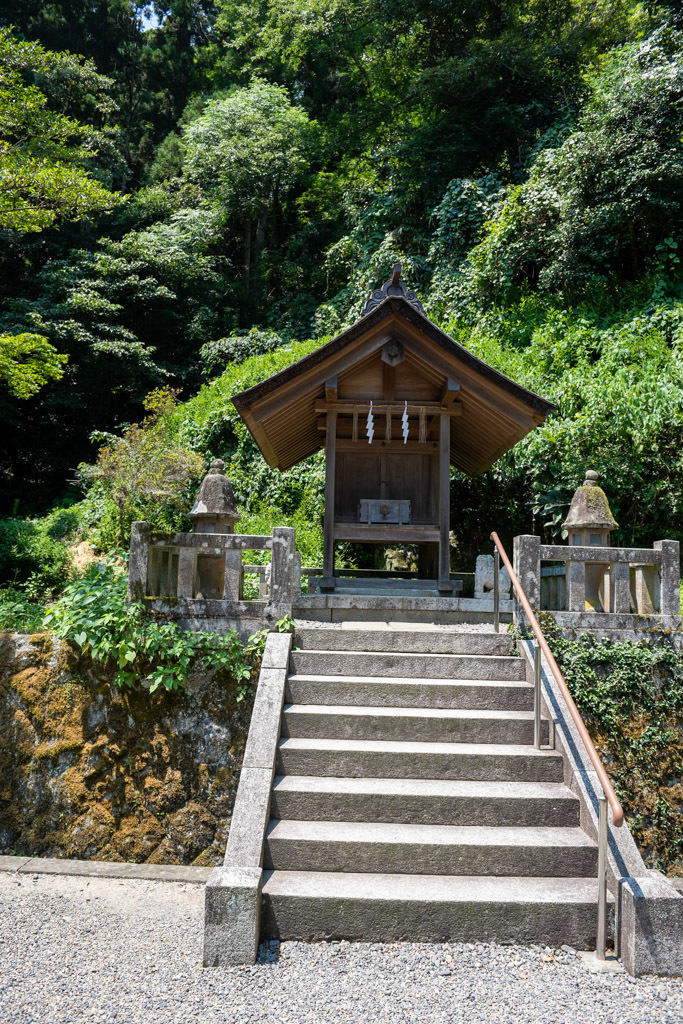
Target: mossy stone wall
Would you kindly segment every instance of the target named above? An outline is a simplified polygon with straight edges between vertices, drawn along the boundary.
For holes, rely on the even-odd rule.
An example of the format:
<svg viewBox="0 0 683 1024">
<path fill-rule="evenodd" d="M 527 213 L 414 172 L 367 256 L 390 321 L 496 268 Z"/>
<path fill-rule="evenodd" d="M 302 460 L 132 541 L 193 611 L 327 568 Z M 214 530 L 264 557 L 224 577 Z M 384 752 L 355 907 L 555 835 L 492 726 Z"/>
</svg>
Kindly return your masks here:
<svg viewBox="0 0 683 1024">
<path fill-rule="evenodd" d="M 0 853 L 137 862 L 213 865 L 222 861 L 248 728 L 251 700 L 236 701 L 236 686 L 229 678 L 194 679 L 190 690 L 150 693 L 142 689 L 120 689 L 112 685 L 110 675 L 71 648 L 50 636 L 0 633 Z"/>
</svg>

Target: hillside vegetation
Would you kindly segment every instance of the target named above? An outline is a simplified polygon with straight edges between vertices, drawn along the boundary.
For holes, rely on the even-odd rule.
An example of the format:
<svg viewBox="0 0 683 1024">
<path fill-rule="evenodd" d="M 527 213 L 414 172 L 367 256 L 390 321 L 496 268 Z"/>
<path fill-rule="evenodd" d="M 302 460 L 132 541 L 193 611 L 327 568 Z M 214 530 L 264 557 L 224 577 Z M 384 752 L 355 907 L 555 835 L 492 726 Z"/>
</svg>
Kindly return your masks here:
<svg viewBox="0 0 683 1024">
<path fill-rule="evenodd" d="M 264 533 L 281 524 L 294 525 L 305 565 L 321 564 L 324 472 L 320 454 L 282 475 L 268 468 L 230 401 L 234 394 L 298 359 L 352 323 L 397 259 L 433 321 L 485 361 L 557 404 L 549 420 L 478 478 L 452 476 L 453 569 L 470 570 L 495 528 L 506 542 L 526 531 L 557 539 L 574 489 L 589 467 L 598 471 L 619 525 L 613 539 L 634 546 L 683 535 L 683 16 L 674 0 L 269 0 L 176 0 L 45 3 L 0 4 L 0 630 L 34 633 L 46 627 L 63 638 L 78 700 L 59 683 L 51 730 L 68 744 L 73 713 L 118 684 L 111 701 L 167 707 L 198 661 L 229 678 L 234 705 L 248 695 L 263 636 L 245 651 L 233 636 L 223 640 L 154 623 L 124 602 L 130 522 L 144 518 L 160 529 L 184 528 L 198 482 L 213 457 L 225 459 L 241 512 L 240 531 Z M 556 635 L 557 657 L 616 777 L 636 780 L 629 812 L 648 862 L 681 872 L 680 756 L 681 654 L 668 645 L 567 645 Z M 98 844 L 60 846 L 69 853 L 148 857 L 116 833 L 108 818 Z M 55 765 L 26 746 L 22 770 L 45 782 Z M 155 804 L 157 843 L 176 843 L 179 859 L 196 857 L 160 823 L 168 810 Z M 208 776 L 183 782 L 177 805 L 214 785 Z M 128 790 L 117 795 L 123 816 L 138 814 L 139 804 Z M 360 564 L 364 551 L 349 545 L 339 551 L 341 564 Z M 43 836 L 26 834 L 25 848 L 46 849 Z M 63 763 L 81 764 L 80 745 Z"/>
</svg>

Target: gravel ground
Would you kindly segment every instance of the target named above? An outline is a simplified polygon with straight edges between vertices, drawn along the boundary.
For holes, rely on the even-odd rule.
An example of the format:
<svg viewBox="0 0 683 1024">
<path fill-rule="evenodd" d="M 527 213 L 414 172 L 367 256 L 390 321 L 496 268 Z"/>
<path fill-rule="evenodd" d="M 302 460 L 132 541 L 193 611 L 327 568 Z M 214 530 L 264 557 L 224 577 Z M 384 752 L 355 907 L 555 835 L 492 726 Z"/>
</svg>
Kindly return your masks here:
<svg viewBox="0 0 683 1024">
<path fill-rule="evenodd" d="M 511 946 L 406 944 L 284 943 L 263 949 L 257 965 L 227 970 L 200 968 L 203 888 L 198 885 L 0 873 L 0 1023 L 5 1024 L 83 1024 L 87 1022 L 126 1024 L 229 1024 L 292 1024 L 338 1022 L 425 1024 L 540 1022 L 620 1024 L 679 1024 L 683 1019 L 683 980 L 654 978 L 634 980 L 623 974 L 591 974 L 573 952 Z"/>
</svg>

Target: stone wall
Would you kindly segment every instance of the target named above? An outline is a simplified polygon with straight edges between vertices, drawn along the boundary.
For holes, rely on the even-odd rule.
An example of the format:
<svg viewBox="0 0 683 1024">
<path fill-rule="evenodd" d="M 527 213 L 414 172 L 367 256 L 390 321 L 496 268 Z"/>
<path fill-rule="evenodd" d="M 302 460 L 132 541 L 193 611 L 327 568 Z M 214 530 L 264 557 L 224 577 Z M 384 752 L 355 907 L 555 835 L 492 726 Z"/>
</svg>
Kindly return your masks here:
<svg viewBox="0 0 683 1024">
<path fill-rule="evenodd" d="M 252 701 L 236 702 L 236 687 L 230 679 L 195 680 L 189 691 L 150 693 L 141 689 L 120 689 L 112 685 L 109 676 L 67 645 L 41 634 L 31 637 L 0 632 L 0 853 L 158 863 L 217 865 L 222 862 L 248 727 Z"/>
</svg>

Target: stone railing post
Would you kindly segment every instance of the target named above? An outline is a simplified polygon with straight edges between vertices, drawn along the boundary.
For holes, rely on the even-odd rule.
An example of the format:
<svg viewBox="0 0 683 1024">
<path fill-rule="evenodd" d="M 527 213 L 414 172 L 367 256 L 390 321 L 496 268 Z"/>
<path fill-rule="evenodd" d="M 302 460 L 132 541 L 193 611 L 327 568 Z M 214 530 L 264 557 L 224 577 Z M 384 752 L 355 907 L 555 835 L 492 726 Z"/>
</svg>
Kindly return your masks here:
<svg viewBox="0 0 683 1024">
<path fill-rule="evenodd" d="M 292 601 L 294 578 L 295 556 L 295 529 L 286 527 L 274 527 L 272 534 L 272 560 L 270 586 L 270 598 L 271 612 L 276 621 L 292 613 Z"/>
<path fill-rule="evenodd" d="M 181 547 L 179 553 L 178 570 L 177 593 L 178 598 L 190 599 L 194 598 L 196 563 L 196 549 L 193 547 Z"/>
<path fill-rule="evenodd" d="M 239 549 L 225 549 L 224 575 L 223 590 L 223 600 L 236 603 L 241 600 L 242 590 L 242 551 Z"/>
<path fill-rule="evenodd" d="M 661 551 L 660 580 L 660 614 L 680 616 L 680 542 L 669 540 L 662 540 L 654 543 L 654 549 Z"/>
<path fill-rule="evenodd" d="M 516 574 L 533 610 L 537 613 L 540 609 L 541 579 L 540 537 L 532 535 L 522 535 L 514 538 L 513 545 L 513 564 Z M 514 601 L 514 620 L 517 625 L 522 624 L 523 618 L 521 607 L 513 592 Z"/>
<path fill-rule="evenodd" d="M 131 531 L 129 569 L 128 582 L 128 599 L 133 600 L 139 600 L 143 598 L 147 591 L 149 552 L 149 541 L 150 525 L 145 521 L 137 521 L 132 523 Z"/>
<path fill-rule="evenodd" d="M 610 596 L 613 613 L 621 614 L 629 614 L 631 609 L 630 598 L 630 566 L 628 562 L 618 562 L 613 564 L 611 576 Z M 606 605 L 604 611 L 609 611 L 609 605 Z"/>
<path fill-rule="evenodd" d="M 584 612 L 586 600 L 586 563 L 582 561 L 568 561 L 568 567 L 567 590 L 567 607 L 569 612 Z"/>
</svg>

